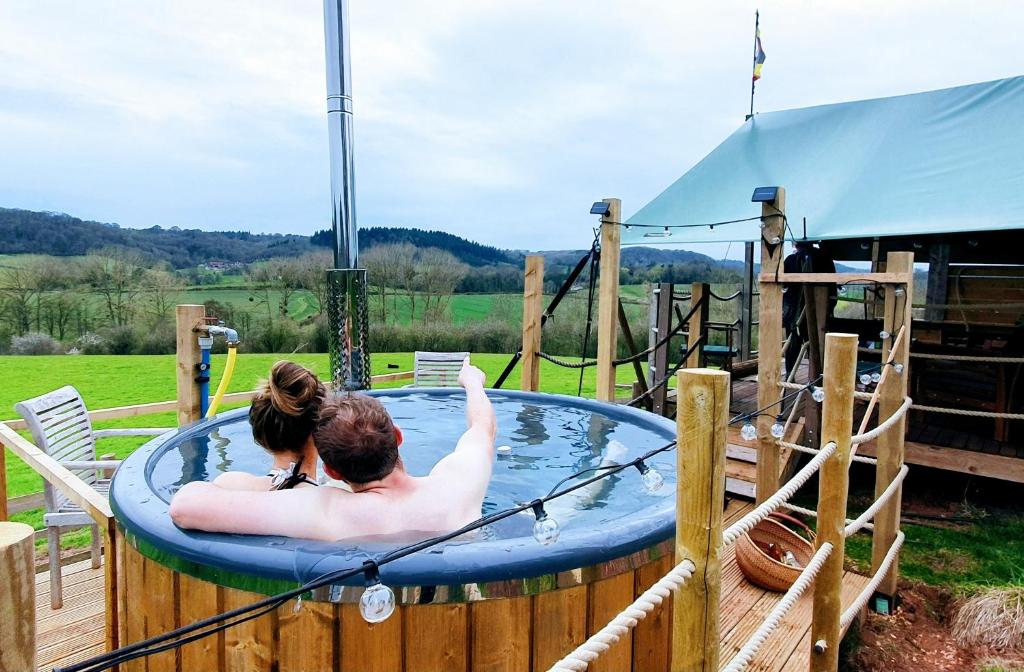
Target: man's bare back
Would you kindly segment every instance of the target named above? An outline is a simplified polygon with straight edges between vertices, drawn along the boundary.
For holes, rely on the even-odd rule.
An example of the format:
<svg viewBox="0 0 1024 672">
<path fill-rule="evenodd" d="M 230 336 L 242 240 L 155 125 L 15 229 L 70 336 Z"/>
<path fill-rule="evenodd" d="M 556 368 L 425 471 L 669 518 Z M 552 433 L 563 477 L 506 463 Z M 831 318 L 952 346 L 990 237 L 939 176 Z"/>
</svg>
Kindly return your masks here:
<svg viewBox="0 0 1024 672">
<path fill-rule="evenodd" d="M 325 453 L 321 444 L 330 445 L 330 437 L 317 432 L 325 470 L 329 476 L 349 483 L 353 492 L 331 487 L 311 487 L 275 492 L 263 492 L 227 489 L 211 483 L 198 482 L 185 485 L 172 499 L 170 513 L 175 523 L 182 527 L 209 531 L 275 535 L 325 540 L 397 534 L 411 531 L 436 533 L 456 529 L 478 518 L 490 478 L 494 459 L 494 442 L 497 430 L 494 412 L 484 390 L 484 373 L 466 361 L 458 379 L 466 391 L 467 429 L 452 452 L 440 460 L 426 477 L 413 477 L 406 472 L 400 461 L 384 477 L 365 482 L 355 482 L 344 473 L 347 466 L 352 474 L 355 469 L 332 453 Z"/>
</svg>

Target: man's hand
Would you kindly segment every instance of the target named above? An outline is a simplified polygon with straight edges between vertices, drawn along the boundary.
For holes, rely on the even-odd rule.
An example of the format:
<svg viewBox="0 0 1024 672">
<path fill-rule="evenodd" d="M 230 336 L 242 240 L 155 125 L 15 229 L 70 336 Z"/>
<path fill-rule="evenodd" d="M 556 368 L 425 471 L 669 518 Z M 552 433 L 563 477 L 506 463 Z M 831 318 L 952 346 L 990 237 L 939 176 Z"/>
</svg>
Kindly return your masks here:
<svg viewBox="0 0 1024 672">
<path fill-rule="evenodd" d="M 484 372 L 477 367 L 471 364 L 468 357 L 464 360 L 463 365 L 458 377 L 458 381 L 461 386 L 468 390 L 472 388 L 483 388 L 486 378 Z"/>
</svg>

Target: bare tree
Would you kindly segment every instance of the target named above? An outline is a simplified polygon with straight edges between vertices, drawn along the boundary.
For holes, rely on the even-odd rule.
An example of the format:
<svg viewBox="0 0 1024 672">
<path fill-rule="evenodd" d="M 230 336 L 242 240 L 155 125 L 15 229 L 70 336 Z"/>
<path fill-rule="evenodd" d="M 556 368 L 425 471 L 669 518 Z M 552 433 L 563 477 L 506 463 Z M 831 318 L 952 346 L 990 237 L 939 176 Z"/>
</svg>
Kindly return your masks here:
<svg viewBox="0 0 1024 672">
<path fill-rule="evenodd" d="M 424 295 L 424 308 L 423 321 L 438 320 L 445 315 L 453 294 L 458 284 L 468 273 L 469 267 L 447 251 L 436 248 L 427 248 L 419 252 L 416 265 L 417 269 L 418 284 Z"/>
<path fill-rule="evenodd" d="M 142 281 L 146 271 L 144 259 L 134 251 L 123 249 L 107 249 L 87 255 L 82 266 L 83 278 L 88 285 L 103 298 L 109 322 L 114 325 L 126 325 L 130 323 L 135 309 L 135 300 L 142 287 Z"/>
<path fill-rule="evenodd" d="M 295 260 L 299 268 L 298 273 L 301 280 L 299 285 L 311 293 L 317 305 L 317 313 L 322 314 L 326 305 L 328 288 L 327 279 L 327 270 L 333 266 L 332 254 L 327 250 L 308 253 Z"/>
<path fill-rule="evenodd" d="M 395 271 L 393 260 L 394 245 L 379 245 L 372 248 L 362 255 L 361 261 L 367 272 L 369 285 L 373 287 L 378 298 L 379 317 L 381 324 L 386 324 L 387 314 L 386 300 L 388 287 L 394 285 Z"/>
<path fill-rule="evenodd" d="M 177 275 L 165 269 L 153 269 L 146 272 L 143 279 L 146 294 L 145 299 L 146 310 L 154 324 L 158 324 L 171 317 L 175 306 L 184 287 L 184 281 Z"/>
</svg>

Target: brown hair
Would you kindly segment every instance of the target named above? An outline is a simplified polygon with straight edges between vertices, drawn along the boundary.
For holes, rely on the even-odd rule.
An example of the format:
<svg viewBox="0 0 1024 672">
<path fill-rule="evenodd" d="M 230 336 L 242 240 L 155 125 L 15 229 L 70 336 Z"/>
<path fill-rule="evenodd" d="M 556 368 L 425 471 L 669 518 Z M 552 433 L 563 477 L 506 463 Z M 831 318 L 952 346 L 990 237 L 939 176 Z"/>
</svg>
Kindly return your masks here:
<svg viewBox="0 0 1024 672">
<path fill-rule="evenodd" d="M 249 417 L 254 439 L 259 445 L 271 452 L 300 452 L 312 433 L 327 389 L 310 370 L 293 362 L 279 361 L 272 366 L 269 380 L 262 381 L 250 407 Z"/>
<path fill-rule="evenodd" d="M 382 479 L 393 471 L 399 459 L 397 438 L 393 421 L 379 400 L 362 394 L 349 394 L 326 400 L 322 407 L 318 424 L 314 434 L 314 440 L 322 460 L 346 480 L 355 484 L 363 484 Z"/>
</svg>

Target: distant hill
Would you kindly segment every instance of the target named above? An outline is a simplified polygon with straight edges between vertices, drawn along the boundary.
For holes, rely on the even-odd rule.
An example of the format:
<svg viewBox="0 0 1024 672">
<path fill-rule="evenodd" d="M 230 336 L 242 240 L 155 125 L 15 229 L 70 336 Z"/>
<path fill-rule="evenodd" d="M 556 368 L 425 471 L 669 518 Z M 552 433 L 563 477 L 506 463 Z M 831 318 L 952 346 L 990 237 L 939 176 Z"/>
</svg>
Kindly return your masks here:
<svg viewBox="0 0 1024 672">
<path fill-rule="evenodd" d="M 667 249 L 637 246 L 626 246 L 622 248 L 620 259 L 623 267 L 647 268 L 663 264 L 676 264 L 693 263 L 739 269 L 743 269 L 743 262 L 735 260 L 717 260 L 707 255 L 682 249 Z M 571 251 L 549 251 L 541 252 L 548 263 L 572 265 L 587 251 L 583 250 L 573 250 Z"/>
<path fill-rule="evenodd" d="M 482 244 L 442 231 L 397 227 L 371 227 L 359 230 L 359 244 L 361 250 L 367 250 L 379 245 L 409 243 L 419 248 L 433 247 L 443 249 L 451 253 L 462 261 L 473 266 L 504 264 L 520 264 L 523 255 Z M 314 245 L 333 247 L 333 231 L 323 230 L 313 234 L 311 240 Z"/>
<path fill-rule="evenodd" d="M 11 254 L 27 253 L 60 256 L 84 255 L 90 251 L 108 247 L 124 248 L 136 251 L 157 262 L 167 262 L 176 268 L 185 268 L 216 260 L 247 263 L 272 257 L 300 255 L 315 249 L 307 236 L 208 231 L 194 229 L 164 228 L 157 226 L 145 229 L 122 228 L 116 224 L 84 220 L 65 214 L 0 208 L 0 253 Z"/>
</svg>

